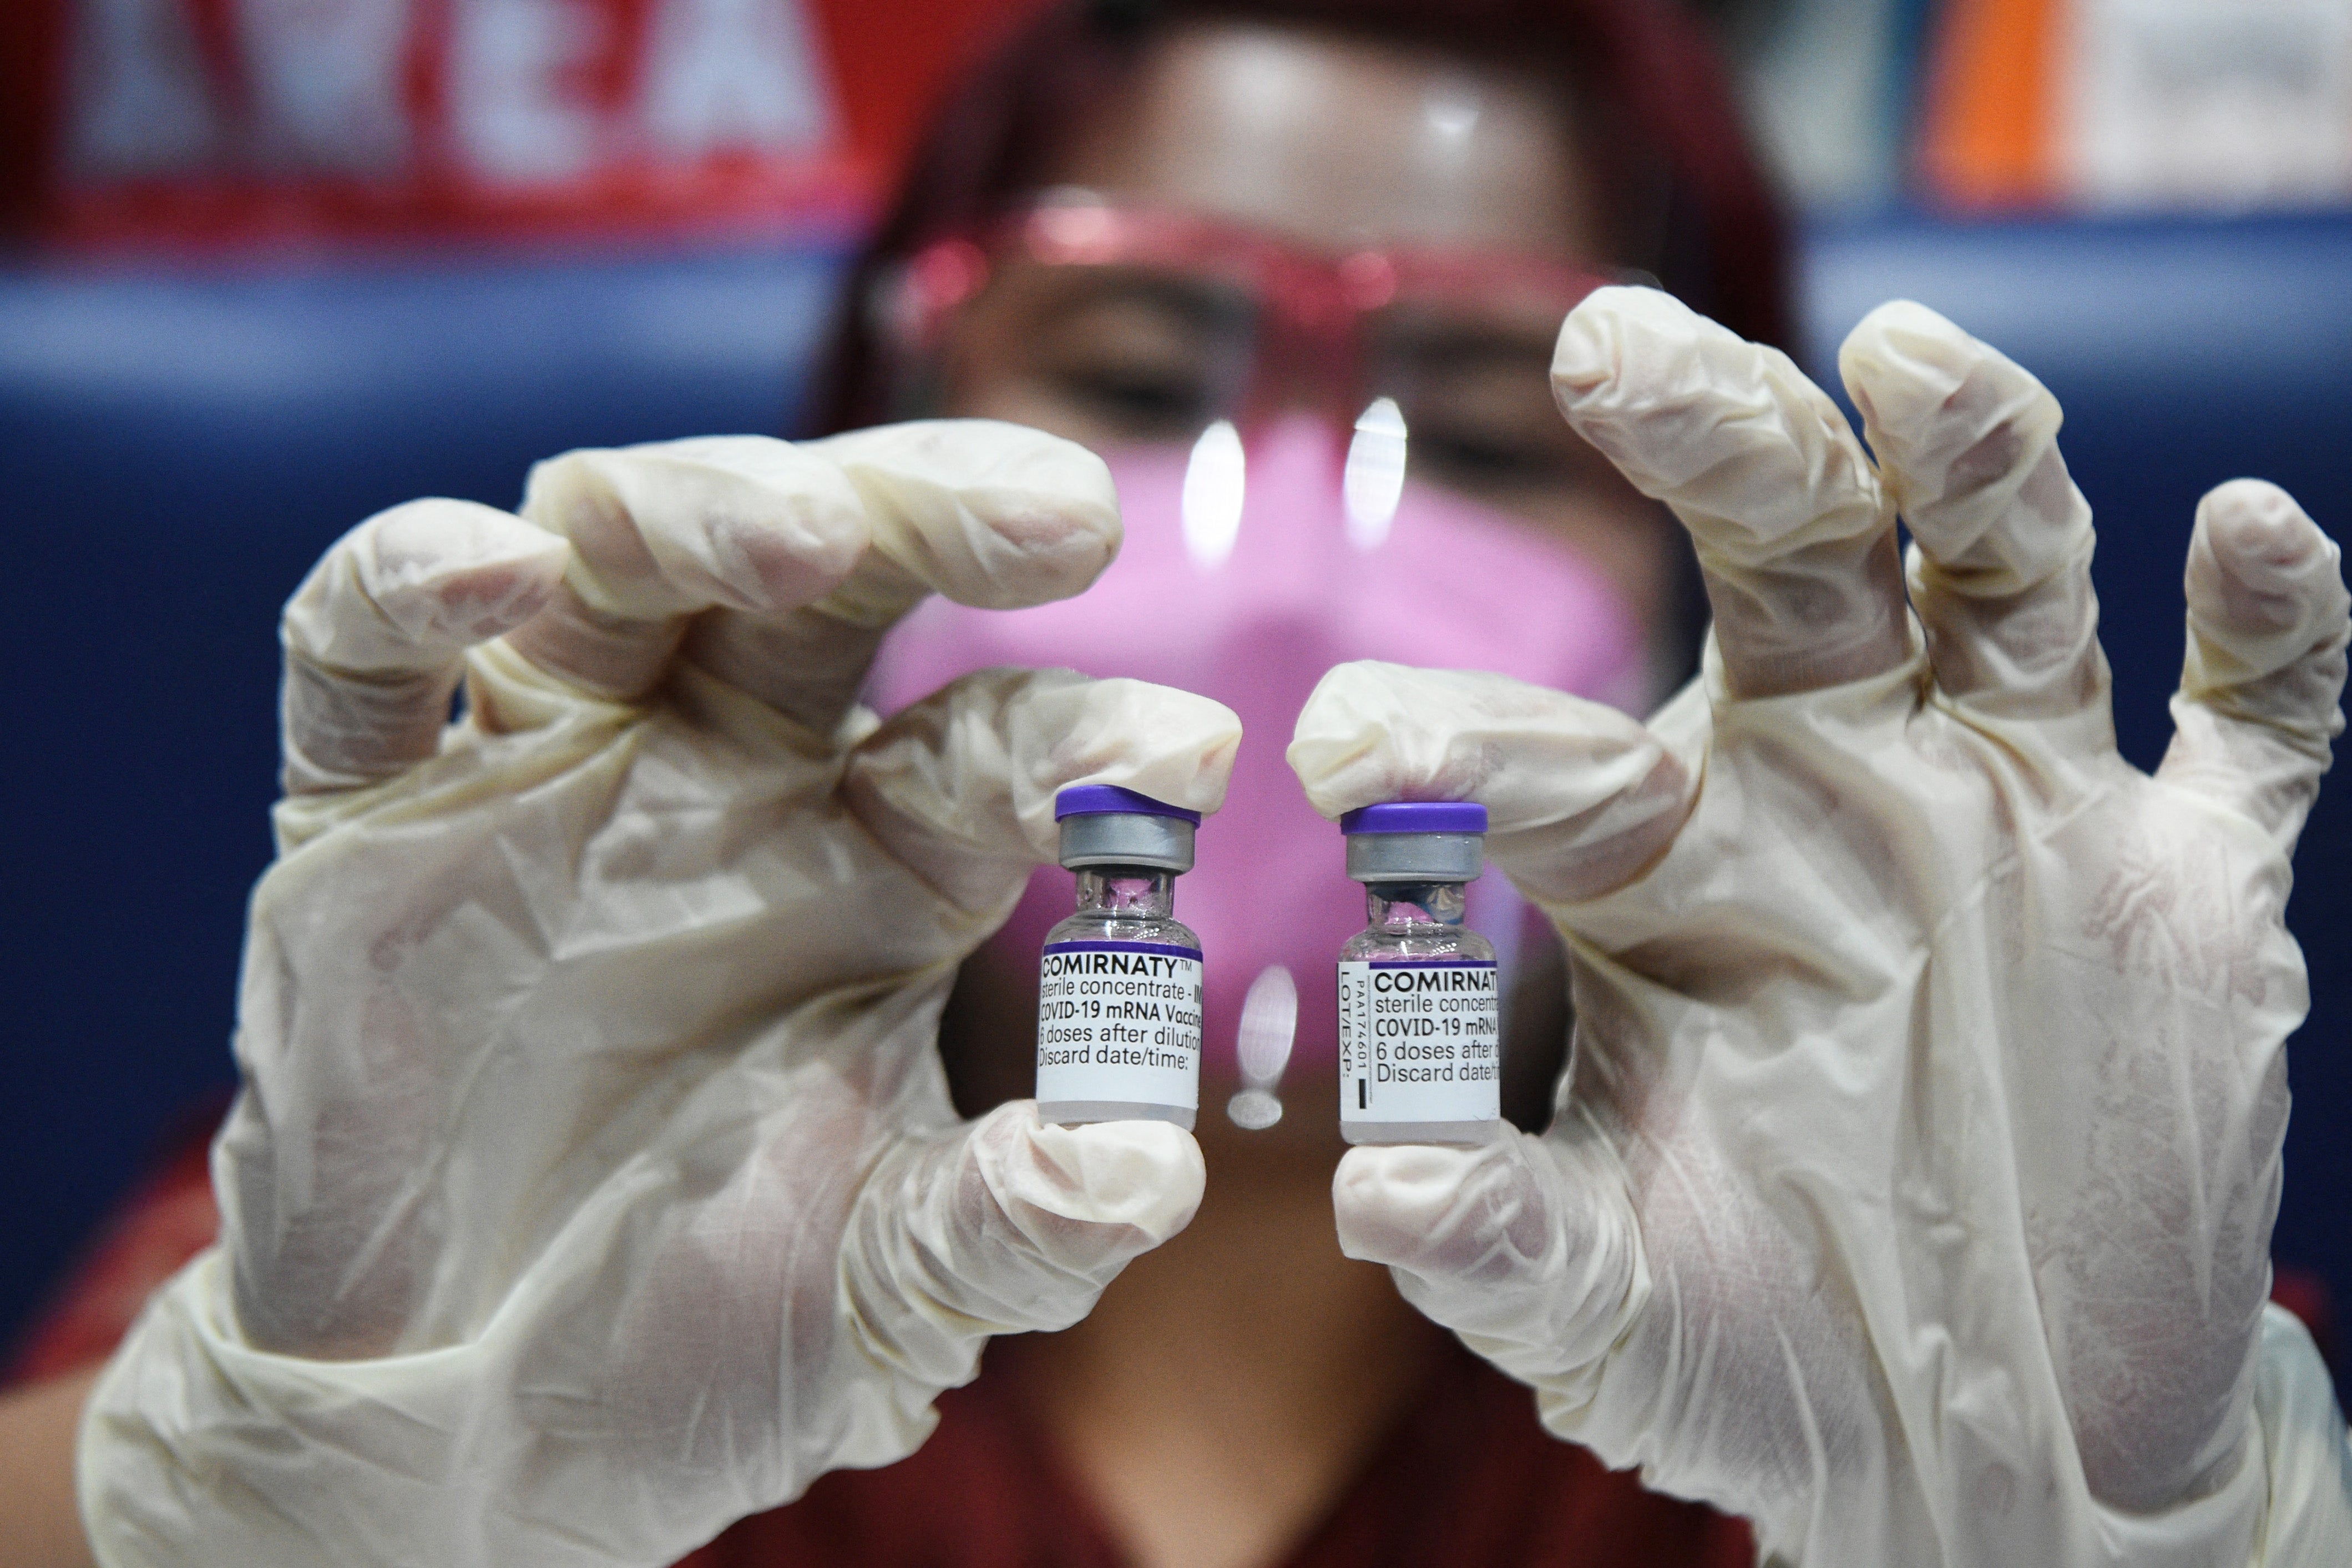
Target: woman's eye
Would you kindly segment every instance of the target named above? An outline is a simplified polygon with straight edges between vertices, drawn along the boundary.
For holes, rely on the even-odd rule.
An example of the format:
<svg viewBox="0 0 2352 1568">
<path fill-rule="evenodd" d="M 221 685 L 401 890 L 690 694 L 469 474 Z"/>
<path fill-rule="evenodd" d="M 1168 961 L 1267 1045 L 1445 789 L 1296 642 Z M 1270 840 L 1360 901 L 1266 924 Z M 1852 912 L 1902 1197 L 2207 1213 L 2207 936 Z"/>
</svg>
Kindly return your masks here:
<svg viewBox="0 0 2352 1568">
<path fill-rule="evenodd" d="M 1208 419 L 1210 397 L 1206 385 L 1197 377 L 1136 367 L 1106 366 L 1066 371 L 1055 379 L 1065 395 L 1094 416 L 1116 422 L 1135 436 L 1187 435 Z"/>
</svg>

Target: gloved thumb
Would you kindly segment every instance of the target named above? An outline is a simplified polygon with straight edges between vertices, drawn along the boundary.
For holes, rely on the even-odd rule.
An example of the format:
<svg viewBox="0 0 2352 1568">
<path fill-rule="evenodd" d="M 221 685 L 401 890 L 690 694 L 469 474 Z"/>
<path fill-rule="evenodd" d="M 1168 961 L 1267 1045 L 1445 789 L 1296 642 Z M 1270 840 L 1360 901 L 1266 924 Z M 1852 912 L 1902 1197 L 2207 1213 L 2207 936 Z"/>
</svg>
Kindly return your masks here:
<svg viewBox="0 0 2352 1568">
<path fill-rule="evenodd" d="M 1615 1155 L 1571 1109 L 1554 1135 L 1541 1140 L 1507 1128 L 1477 1147 L 1372 1146 L 1351 1149 L 1334 1173 L 1334 1208 L 1341 1248 L 1349 1257 L 1387 1264 L 1406 1300 L 1512 1376 L 1553 1391 L 1595 1367 L 1647 1300 L 1650 1282 L 1640 1232 Z"/>
<path fill-rule="evenodd" d="M 1080 1320 L 1128 1261 L 1181 1232 L 1197 1210 L 1204 1187 L 1203 1158 L 1191 1134 L 1167 1122 L 1127 1121 L 1066 1127 L 1040 1123 L 1033 1102 L 1022 1100 L 941 1135 L 907 1140 L 885 1158 L 861 1191 L 845 1243 L 840 1313 L 871 1362 L 898 1374 L 893 1384 L 900 1400 L 924 1405 L 940 1389 L 969 1380 L 985 1338 L 997 1333 L 1060 1330 Z"/>
</svg>

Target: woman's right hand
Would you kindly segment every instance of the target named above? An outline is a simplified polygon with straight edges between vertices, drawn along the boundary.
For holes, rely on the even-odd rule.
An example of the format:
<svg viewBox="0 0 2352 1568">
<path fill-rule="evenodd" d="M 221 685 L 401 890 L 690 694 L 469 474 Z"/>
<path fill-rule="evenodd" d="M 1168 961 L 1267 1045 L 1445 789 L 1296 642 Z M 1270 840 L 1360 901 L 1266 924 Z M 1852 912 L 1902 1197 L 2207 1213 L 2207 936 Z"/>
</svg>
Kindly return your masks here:
<svg viewBox="0 0 2352 1568">
<path fill-rule="evenodd" d="M 928 592 L 1003 608 L 1080 592 L 1117 551 L 1117 504 L 1102 464 L 1073 445 L 1011 426 L 961 421 L 887 427 L 806 445 L 740 437 L 565 455 L 535 468 L 520 517 L 458 501 L 420 500 L 377 516 L 334 546 L 288 606 L 281 853 L 253 897 L 236 1046 L 246 1084 L 215 1153 L 224 1239 L 159 1295 L 102 1379 L 82 1432 L 81 1502 L 105 1563 L 661 1563 L 798 1492 L 824 1469 L 895 1460 L 928 1435 L 933 1394 L 969 1377 L 986 1336 L 1074 1322 L 1128 1259 L 1182 1228 L 1201 1196 L 1203 1168 L 1191 1137 L 1165 1124 L 1041 1127 L 1028 1101 L 960 1123 L 934 1051 L 936 1019 L 959 963 L 1001 922 L 1054 841 L 1053 795 L 1072 782 L 1111 782 L 1204 811 L 1220 805 L 1239 726 L 1219 704 L 1165 689 L 1055 672 L 983 671 L 878 726 L 855 698 L 882 631 Z M 466 716 L 444 728 L 462 670 Z"/>
</svg>

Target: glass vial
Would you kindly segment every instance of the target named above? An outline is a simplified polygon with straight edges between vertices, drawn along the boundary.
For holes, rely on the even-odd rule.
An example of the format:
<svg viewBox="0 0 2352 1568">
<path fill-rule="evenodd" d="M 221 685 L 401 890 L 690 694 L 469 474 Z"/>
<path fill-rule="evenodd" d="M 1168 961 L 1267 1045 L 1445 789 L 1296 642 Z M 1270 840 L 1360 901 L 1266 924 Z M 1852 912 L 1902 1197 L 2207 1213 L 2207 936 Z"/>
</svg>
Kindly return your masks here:
<svg viewBox="0 0 2352 1568">
<path fill-rule="evenodd" d="M 1049 931 L 1042 950 L 1035 1096 L 1041 1121 L 1066 1125 L 1119 1120 L 1159 1120 L 1192 1129 L 1197 1117 L 1204 973 L 1198 937 L 1172 917 L 1174 878 L 1192 867 L 1199 815 L 1114 785 L 1076 785 L 1056 795 L 1061 864 L 1076 873 L 1076 910 Z"/>
<path fill-rule="evenodd" d="M 1482 872 L 1486 812 L 1475 803 L 1394 803 L 1362 807 L 1341 817 L 1349 876 L 1366 885 L 1369 925 L 1343 946 L 1338 962 L 1342 1137 L 1351 1143 L 1475 1143 L 1499 1126 L 1501 1049 L 1497 966 L 1491 943 L 1463 925 L 1466 885 Z"/>
</svg>

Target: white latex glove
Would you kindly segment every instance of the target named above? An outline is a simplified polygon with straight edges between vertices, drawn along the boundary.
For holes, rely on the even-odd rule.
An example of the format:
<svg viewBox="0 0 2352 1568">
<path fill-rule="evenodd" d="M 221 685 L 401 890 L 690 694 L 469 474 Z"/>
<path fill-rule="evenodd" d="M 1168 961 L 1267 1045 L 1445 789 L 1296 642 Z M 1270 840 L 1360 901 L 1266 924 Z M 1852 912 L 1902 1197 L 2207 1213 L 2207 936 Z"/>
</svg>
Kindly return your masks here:
<svg viewBox="0 0 2352 1568">
<path fill-rule="evenodd" d="M 215 1155 L 224 1238 L 158 1296 L 99 1385 L 82 1434 L 82 1510 L 100 1562 L 127 1564 L 664 1564 L 834 1467 L 889 1463 L 929 1434 L 935 1393 L 969 1378 L 987 1335 L 1069 1325 L 1129 1258 L 1182 1228 L 1202 1194 L 1202 1158 L 1190 1135 L 1160 1122 L 1043 1128 L 1025 1101 L 959 1123 L 934 1049 L 936 1020 L 959 963 L 1000 923 L 1054 842 L 1053 794 L 1070 782 L 1111 782 L 1204 811 L 1219 805 L 1239 726 L 1219 704 L 1150 685 L 1003 670 L 969 677 L 880 728 L 853 699 L 881 628 L 930 588 L 981 605 L 1025 605 L 1082 590 L 1115 553 L 1119 527 L 1108 473 L 1080 447 L 1013 426 L 976 422 L 893 426 L 805 446 L 743 437 L 565 455 L 534 469 L 521 517 L 439 500 L 382 513 L 333 548 L 288 606 L 281 855 L 254 895 L 236 1047 L 246 1084 Z M 462 662 L 468 715 L 442 730 Z"/>
<path fill-rule="evenodd" d="M 1491 859 L 1555 918 L 1571 951 L 1577 1037 L 1554 1127 L 1469 1150 L 1356 1149 L 1335 1178 L 1339 1236 L 1350 1255 L 1388 1262 L 1411 1300 L 1538 1393 L 1548 1426 L 1662 1487 L 1751 1517 L 1768 1554 L 1809 1565 L 2352 1563 L 2343 1429 L 2306 1335 L 2263 1317 L 2287 1105 L 2284 1043 L 2307 1006 L 2304 965 L 2282 922 L 2293 844 L 2338 731 L 2348 611 L 2336 549 L 2279 489 L 2247 480 L 2222 486 L 2200 507 L 2188 568 L 2189 645 L 2170 756 L 2152 779 L 2116 755 L 2090 581 L 2091 515 L 2057 454 L 2058 405 L 2026 373 L 1917 305 L 1885 306 L 1855 329 L 1840 361 L 1878 462 L 1783 355 L 1743 342 L 1658 292 L 1607 289 L 1563 327 L 1553 377 L 1570 422 L 1691 530 L 1717 616 L 1703 676 L 1644 727 L 1597 705 L 1493 677 L 1358 664 L 1333 671 L 1302 713 L 1289 759 L 1325 815 L 1390 798 L 1475 798 L 1489 807 Z M 1894 531 L 1898 509 L 1914 532 L 1907 603 Z"/>
</svg>

